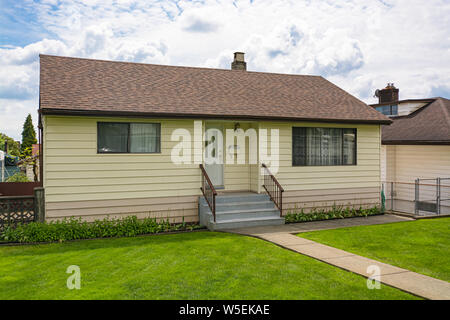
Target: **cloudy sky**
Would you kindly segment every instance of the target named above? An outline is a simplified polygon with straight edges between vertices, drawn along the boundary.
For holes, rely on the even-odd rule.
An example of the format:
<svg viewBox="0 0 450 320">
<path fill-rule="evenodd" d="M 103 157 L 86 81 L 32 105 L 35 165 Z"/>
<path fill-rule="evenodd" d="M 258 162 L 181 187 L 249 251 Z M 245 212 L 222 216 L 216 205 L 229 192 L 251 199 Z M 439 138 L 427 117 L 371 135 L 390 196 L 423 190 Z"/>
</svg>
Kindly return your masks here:
<svg viewBox="0 0 450 320">
<path fill-rule="evenodd" d="M 261 0 L 171 1 L 92 0 L 78 1 L 54 0 L 0 0 L 0 131 L 19 140 L 25 116 L 30 112 L 37 121 L 39 53 L 162 64 L 230 68 L 233 51 L 245 51 L 248 70 L 257 71 L 321 75 L 368 103 L 374 103 L 373 92 L 391 82 L 400 88 L 401 99 L 437 96 L 450 97 L 450 0 L 322 0 Z"/>
</svg>

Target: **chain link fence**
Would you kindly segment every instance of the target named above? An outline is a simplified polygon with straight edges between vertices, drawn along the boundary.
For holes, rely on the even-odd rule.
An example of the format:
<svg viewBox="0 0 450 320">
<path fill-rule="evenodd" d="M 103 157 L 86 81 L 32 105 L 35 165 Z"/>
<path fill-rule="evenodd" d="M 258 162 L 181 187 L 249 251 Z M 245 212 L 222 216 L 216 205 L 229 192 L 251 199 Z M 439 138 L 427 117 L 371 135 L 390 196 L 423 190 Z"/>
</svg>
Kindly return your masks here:
<svg viewBox="0 0 450 320">
<path fill-rule="evenodd" d="M 443 215 L 450 214 L 450 178 L 444 178 L 422 179 L 417 178 L 414 182 L 382 182 L 382 197 L 384 196 L 386 210 L 413 214 L 418 216 L 439 215 Z"/>
</svg>

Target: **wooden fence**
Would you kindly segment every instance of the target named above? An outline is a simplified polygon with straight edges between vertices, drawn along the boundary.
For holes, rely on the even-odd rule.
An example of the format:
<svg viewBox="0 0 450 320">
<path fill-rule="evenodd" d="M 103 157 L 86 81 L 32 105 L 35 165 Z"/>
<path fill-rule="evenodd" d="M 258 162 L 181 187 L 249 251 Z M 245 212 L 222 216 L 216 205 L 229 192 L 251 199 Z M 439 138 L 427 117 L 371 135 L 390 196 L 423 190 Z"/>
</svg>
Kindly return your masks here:
<svg viewBox="0 0 450 320">
<path fill-rule="evenodd" d="M 34 189 L 42 186 L 40 182 L 3 182 L 5 183 L 0 183 L 0 196 L 33 196 L 34 194 Z"/>
<path fill-rule="evenodd" d="M 27 223 L 33 221 L 43 222 L 45 220 L 44 193 L 44 188 L 38 187 L 33 190 L 33 195 L 0 196 L 0 232 L 6 225 L 17 225 L 17 223 Z"/>
</svg>

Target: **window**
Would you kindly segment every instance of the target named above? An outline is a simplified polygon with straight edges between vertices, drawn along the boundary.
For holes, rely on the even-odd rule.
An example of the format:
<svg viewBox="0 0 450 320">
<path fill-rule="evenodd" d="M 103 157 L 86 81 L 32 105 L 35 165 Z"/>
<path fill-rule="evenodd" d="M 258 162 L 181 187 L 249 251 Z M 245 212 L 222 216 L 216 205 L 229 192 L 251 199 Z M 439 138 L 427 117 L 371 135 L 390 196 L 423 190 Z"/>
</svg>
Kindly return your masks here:
<svg viewBox="0 0 450 320">
<path fill-rule="evenodd" d="M 395 116 L 393 115 L 398 115 L 398 105 L 384 105 L 386 106 L 381 106 L 374 108 L 378 111 L 384 114 L 389 116 L 390 115 Z"/>
<path fill-rule="evenodd" d="M 292 152 L 292 166 L 326 166 L 349 165 L 356 165 L 356 129 L 338 128 L 317 128 L 293 127 L 292 139 L 293 143 Z"/>
<path fill-rule="evenodd" d="M 123 123 L 119 122 L 115 123 L 99 122 L 98 125 L 98 135 L 97 139 L 98 143 L 98 153 L 160 153 L 160 123 Z"/>
</svg>

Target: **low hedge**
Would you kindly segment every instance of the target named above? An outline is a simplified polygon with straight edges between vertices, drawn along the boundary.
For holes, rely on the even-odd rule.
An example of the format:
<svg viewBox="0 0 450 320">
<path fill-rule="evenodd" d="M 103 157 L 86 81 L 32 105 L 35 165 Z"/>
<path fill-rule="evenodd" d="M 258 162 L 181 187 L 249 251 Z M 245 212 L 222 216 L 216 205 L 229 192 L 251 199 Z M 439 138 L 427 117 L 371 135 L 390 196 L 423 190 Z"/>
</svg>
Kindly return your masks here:
<svg viewBox="0 0 450 320">
<path fill-rule="evenodd" d="M 289 212 L 285 215 L 285 219 L 286 223 L 291 223 L 304 222 L 326 220 L 338 219 L 356 217 L 365 217 L 373 215 L 377 215 L 382 214 L 381 210 L 377 206 L 365 209 L 361 208 L 358 209 L 346 207 L 346 208 L 334 206 L 332 209 L 327 211 L 323 209 L 319 210 L 315 209 L 308 213 L 304 213 L 303 209 L 299 212 Z"/>
<path fill-rule="evenodd" d="M 4 229 L 0 234 L 0 241 L 5 242 L 33 243 L 40 242 L 61 242 L 71 240 L 116 237 L 131 237 L 139 235 L 161 233 L 161 232 L 190 231 L 201 228 L 198 224 L 188 224 L 184 222 L 177 224 L 171 224 L 168 220 L 159 222 L 152 218 L 139 219 L 135 216 L 130 216 L 122 219 L 111 219 L 97 220 L 93 222 L 88 222 L 73 218 L 43 223 L 37 222 L 33 222 L 25 224 L 19 224 L 16 226 L 5 226 Z"/>
</svg>

